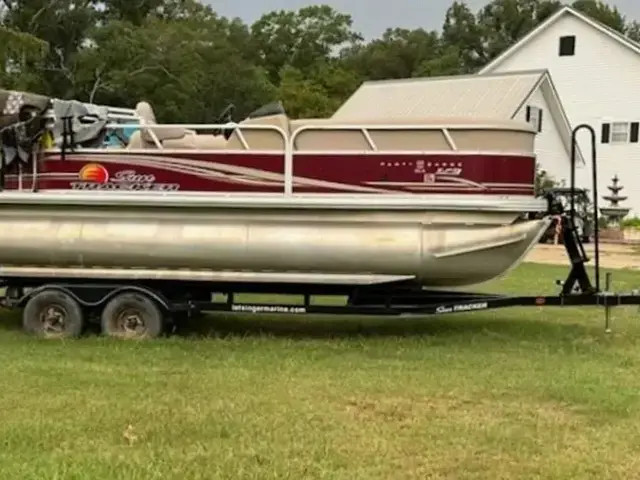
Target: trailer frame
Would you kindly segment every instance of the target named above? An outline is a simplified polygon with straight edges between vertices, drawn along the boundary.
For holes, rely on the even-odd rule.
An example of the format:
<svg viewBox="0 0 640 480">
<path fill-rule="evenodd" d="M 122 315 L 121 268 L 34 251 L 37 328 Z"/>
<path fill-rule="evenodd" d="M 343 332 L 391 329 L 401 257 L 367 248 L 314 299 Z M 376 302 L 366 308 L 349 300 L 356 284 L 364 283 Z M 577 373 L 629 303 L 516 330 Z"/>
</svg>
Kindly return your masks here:
<svg viewBox="0 0 640 480">
<path fill-rule="evenodd" d="M 544 215 L 561 215 L 563 242 L 571 267 L 565 280 L 556 282 L 561 288 L 557 295 L 529 295 L 525 296 L 445 290 L 425 290 L 411 280 L 365 286 L 341 284 L 299 284 L 158 280 L 135 280 L 120 282 L 106 280 L 71 277 L 48 278 L 5 275 L 0 274 L 0 288 L 5 288 L 5 294 L 0 297 L 0 307 L 23 309 L 24 329 L 41 337 L 78 337 L 88 324 L 96 320 L 108 336 L 141 338 L 156 337 L 167 331 L 169 326 L 186 317 L 206 312 L 388 316 L 442 315 L 510 307 L 564 307 L 597 306 L 604 308 L 605 330 L 610 331 L 611 309 L 617 306 L 640 305 L 640 292 L 616 293 L 611 291 L 612 273 L 606 273 L 605 288 L 601 289 L 600 244 L 597 216 L 598 206 L 596 138 L 594 129 L 589 124 L 580 124 L 572 132 L 570 189 L 575 192 L 576 135 L 581 130 L 587 130 L 591 135 L 595 274 L 593 283 L 585 266 L 590 262 L 575 226 L 575 195 L 571 196 L 570 210 L 565 212 L 552 194 L 547 195 L 547 210 Z M 237 295 L 242 293 L 300 295 L 301 304 L 237 302 Z M 345 305 L 319 305 L 312 302 L 314 296 L 333 296 L 348 297 Z M 222 301 L 212 301 L 214 294 L 222 294 L 227 297 Z"/>
</svg>

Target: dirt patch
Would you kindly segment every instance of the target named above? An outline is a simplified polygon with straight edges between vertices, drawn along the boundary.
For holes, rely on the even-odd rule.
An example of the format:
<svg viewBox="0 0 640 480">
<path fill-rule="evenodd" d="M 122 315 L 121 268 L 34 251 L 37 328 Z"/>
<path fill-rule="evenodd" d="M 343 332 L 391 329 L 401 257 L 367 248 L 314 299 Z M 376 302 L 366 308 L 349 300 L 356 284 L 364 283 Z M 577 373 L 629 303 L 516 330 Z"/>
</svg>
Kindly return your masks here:
<svg viewBox="0 0 640 480">
<path fill-rule="evenodd" d="M 640 255 L 637 250 L 630 246 L 617 244 L 608 244 L 604 243 L 600 245 L 600 263 L 602 267 L 607 268 L 619 269 L 623 268 L 636 269 L 640 269 Z M 525 258 L 525 262 L 561 265 L 567 265 L 569 264 L 564 247 L 561 245 L 538 244 Z M 592 259 L 594 255 L 594 249 L 593 245 L 585 245 L 585 250 Z"/>
</svg>

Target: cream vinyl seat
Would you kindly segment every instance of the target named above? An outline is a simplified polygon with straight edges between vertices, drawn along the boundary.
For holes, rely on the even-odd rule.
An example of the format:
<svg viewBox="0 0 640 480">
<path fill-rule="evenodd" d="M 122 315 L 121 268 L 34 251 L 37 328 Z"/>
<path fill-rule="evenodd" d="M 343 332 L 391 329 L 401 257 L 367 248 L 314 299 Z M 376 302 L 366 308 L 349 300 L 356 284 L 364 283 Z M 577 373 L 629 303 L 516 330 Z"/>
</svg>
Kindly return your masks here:
<svg viewBox="0 0 640 480">
<path fill-rule="evenodd" d="M 223 135 L 198 135 L 195 131 L 181 127 L 159 128 L 142 128 L 134 132 L 131 136 L 127 149 L 153 149 L 158 148 L 151 133 L 152 131 L 164 149 L 191 149 L 214 150 L 225 149 L 227 142 Z M 144 126 L 158 125 L 153 109 L 149 103 L 144 101 L 137 104 L 135 110 L 136 114 L 141 118 Z"/>
</svg>

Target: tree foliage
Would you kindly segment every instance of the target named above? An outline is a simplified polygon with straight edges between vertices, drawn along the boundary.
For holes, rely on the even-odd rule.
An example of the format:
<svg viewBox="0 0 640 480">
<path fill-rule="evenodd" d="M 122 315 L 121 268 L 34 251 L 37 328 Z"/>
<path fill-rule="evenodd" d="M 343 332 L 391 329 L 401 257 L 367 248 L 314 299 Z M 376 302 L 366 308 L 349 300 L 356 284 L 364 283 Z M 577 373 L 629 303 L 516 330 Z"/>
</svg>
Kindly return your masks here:
<svg viewBox="0 0 640 480">
<path fill-rule="evenodd" d="M 143 99 L 152 103 L 161 121 L 195 123 L 214 121 L 228 103 L 234 103 L 239 117 L 268 102 L 281 99 L 292 117 L 328 117 L 365 80 L 474 73 L 525 35 L 559 9 L 563 3 L 557 0 L 493 0 L 475 13 L 463 0 L 452 1 L 439 30 L 389 28 L 380 37 L 366 41 L 354 28 L 351 16 L 325 5 L 312 5 L 293 11 L 280 10 L 266 13 L 252 25 L 219 16 L 211 7 L 194 0 L 3 0 L 0 4 L 0 87 L 23 89 L 57 97 L 128 107 Z M 618 9 L 599 0 L 575 0 L 574 7 L 633 40 L 640 40 L 640 23 L 625 18 Z"/>
</svg>

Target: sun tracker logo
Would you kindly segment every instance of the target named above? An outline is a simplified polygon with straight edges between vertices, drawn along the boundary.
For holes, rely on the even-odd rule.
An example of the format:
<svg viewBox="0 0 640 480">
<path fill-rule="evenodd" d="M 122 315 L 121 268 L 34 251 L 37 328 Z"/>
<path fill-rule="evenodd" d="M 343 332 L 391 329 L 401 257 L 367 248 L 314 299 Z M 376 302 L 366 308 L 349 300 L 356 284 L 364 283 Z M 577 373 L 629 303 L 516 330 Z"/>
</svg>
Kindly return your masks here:
<svg viewBox="0 0 640 480">
<path fill-rule="evenodd" d="M 180 189 L 179 183 L 166 183 L 158 182 L 155 175 L 150 173 L 139 173 L 133 169 L 119 170 L 110 174 L 105 167 L 97 163 L 91 163 L 84 166 L 78 173 L 79 181 L 69 183 L 73 190 L 115 190 L 138 191 L 175 191 Z"/>
<path fill-rule="evenodd" d="M 102 184 L 106 184 L 109 180 L 109 174 L 105 167 L 99 164 L 95 163 L 85 165 L 80 171 L 79 174 L 79 178 L 81 181 Z"/>
</svg>

